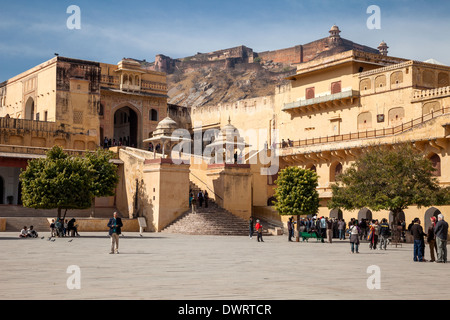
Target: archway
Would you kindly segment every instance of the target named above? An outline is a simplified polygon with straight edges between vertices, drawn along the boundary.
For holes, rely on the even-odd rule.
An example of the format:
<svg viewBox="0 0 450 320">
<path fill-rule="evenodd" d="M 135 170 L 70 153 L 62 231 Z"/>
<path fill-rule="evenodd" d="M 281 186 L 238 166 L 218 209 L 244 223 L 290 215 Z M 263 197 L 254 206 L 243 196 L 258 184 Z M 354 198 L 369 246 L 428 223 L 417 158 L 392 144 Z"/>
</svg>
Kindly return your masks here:
<svg viewBox="0 0 450 320">
<path fill-rule="evenodd" d="M 118 145 L 128 146 L 135 147 L 135 148 L 139 146 L 138 139 L 138 115 L 134 110 L 129 107 L 123 107 L 114 112 L 114 133 L 113 138 Z"/>
<path fill-rule="evenodd" d="M 29 97 L 27 101 L 25 107 L 25 113 L 24 111 L 25 118 L 23 119 L 30 120 L 34 120 L 35 108 L 35 104 L 33 98 Z"/>
<path fill-rule="evenodd" d="M 330 182 L 335 182 L 337 177 L 342 173 L 343 173 L 343 167 L 341 163 L 339 162 L 334 162 L 330 167 Z"/>
<path fill-rule="evenodd" d="M 371 221 L 372 219 L 372 213 L 370 209 L 366 208 L 362 208 L 358 213 L 358 221 L 362 221 L 360 220 L 365 219 L 367 221 Z"/>
<path fill-rule="evenodd" d="M 341 209 L 334 209 L 330 211 L 330 218 L 336 219 L 339 220 L 343 218 L 343 213 Z"/>
<path fill-rule="evenodd" d="M 405 221 L 406 220 L 405 215 L 405 214 L 402 210 L 399 214 L 398 212 L 397 221 L 397 223 L 401 221 Z M 394 215 L 392 211 L 390 211 L 389 214 L 389 222 L 391 226 L 394 222 Z"/>
<path fill-rule="evenodd" d="M 434 216 L 436 219 L 436 223 L 437 221 L 437 216 L 442 213 L 441 212 L 440 210 L 434 207 L 430 207 L 425 213 L 424 218 L 423 224 L 424 222 L 424 232 L 428 232 L 427 231 L 431 224 L 430 218 Z"/>
</svg>

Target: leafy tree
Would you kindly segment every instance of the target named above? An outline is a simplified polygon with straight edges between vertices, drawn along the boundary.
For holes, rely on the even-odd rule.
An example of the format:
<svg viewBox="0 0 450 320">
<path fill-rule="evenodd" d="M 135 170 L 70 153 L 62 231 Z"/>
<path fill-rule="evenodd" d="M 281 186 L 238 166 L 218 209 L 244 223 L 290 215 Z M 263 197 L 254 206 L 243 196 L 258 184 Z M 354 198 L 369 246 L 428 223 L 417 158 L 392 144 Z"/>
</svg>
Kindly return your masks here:
<svg viewBox="0 0 450 320">
<path fill-rule="evenodd" d="M 363 153 L 351 166 L 336 178 L 337 183 L 332 186 L 332 198 L 328 205 L 329 209 L 342 208 L 348 210 L 360 209 L 366 207 L 374 211 L 387 210 L 392 211 L 396 223 L 398 214 L 411 205 L 423 206 L 440 205 L 449 201 L 449 188 L 444 189 L 440 188 L 437 178 L 433 175 L 434 169 L 430 160 L 407 144 L 400 144 L 391 149 L 379 146 L 371 148 Z"/>
<path fill-rule="evenodd" d="M 275 196 L 276 200 L 275 207 L 280 215 L 288 215 L 297 216 L 297 222 L 300 215 L 313 215 L 318 212 L 319 204 L 319 196 L 316 189 L 318 185 L 318 176 L 314 171 L 297 167 L 288 167 L 280 171 L 278 178 L 275 182 L 277 186 L 275 190 Z"/>
<path fill-rule="evenodd" d="M 115 193 L 115 189 L 119 180 L 119 176 L 117 172 L 117 166 L 109 161 L 113 158 L 113 154 L 110 150 L 99 149 L 94 153 L 90 153 L 86 154 L 86 159 L 87 163 L 93 171 L 91 186 L 91 190 L 95 198 L 96 197 L 102 197 L 113 196 Z"/>
<path fill-rule="evenodd" d="M 115 185 L 118 181 L 117 172 L 113 170 L 113 164 L 109 163 L 110 156 L 107 153 L 99 152 L 89 155 L 85 158 L 68 156 L 60 147 L 56 146 L 47 152 L 47 157 L 29 161 L 27 169 L 21 173 L 20 178 L 22 185 L 22 192 L 23 206 L 38 209 L 58 209 L 58 218 L 61 218 L 61 211 L 73 209 L 86 209 L 90 207 L 95 196 L 104 196 L 113 195 Z"/>
</svg>

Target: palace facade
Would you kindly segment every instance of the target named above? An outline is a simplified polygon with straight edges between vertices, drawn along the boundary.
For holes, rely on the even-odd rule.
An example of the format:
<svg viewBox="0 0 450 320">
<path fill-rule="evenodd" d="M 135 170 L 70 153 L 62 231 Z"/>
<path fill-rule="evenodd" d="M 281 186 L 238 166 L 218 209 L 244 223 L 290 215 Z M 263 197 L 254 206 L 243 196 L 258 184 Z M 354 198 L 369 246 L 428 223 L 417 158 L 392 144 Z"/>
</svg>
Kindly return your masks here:
<svg viewBox="0 0 450 320">
<path fill-rule="evenodd" d="M 298 70 L 285 79 L 290 83 L 277 86 L 273 95 L 210 106 L 184 108 L 167 104 L 166 74 L 151 70 L 133 59 L 124 59 L 116 65 L 56 57 L 5 82 L 0 85 L 0 204 L 20 205 L 20 190 L 18 176 L 28 159 L 40 156 L 55 144 L 75 153 L 107 146 L 116 152 L 121 179 L 115 199 L 99 199 L 98 203 L 115 208 L 130 218 L 145 217 L 150 231 L 159 231 L 183 214 L 189 207 L 187 194 L 192 186 L 209 191 L 212 200 L 236 215 L 246 219 L 251 215 L 274 220 L 280 220 L 272 205 L 277 172 L 262 175 L 262 169 L 272 166 L 268 157 L 276 158 L 279 170 L 289 166 L 298 166 L 314 170 L 319 174 L 320 215 L 341 218 L 390 218 L 390 212 L 371 212 L 366 207 L 356 212 L 330 211 L 327 206 L 336 176 L 351 165 L 362 151 L 375 145 L 393 146 L 402 142 L 410 143 L 432 161 L 441 186 L 450 186 L 450 67 L 435 63 L 417 61 L 389 56 L 387 44 L 382 42 L 377 49 L 355 44 L 340 38 L 340 29 L 333 25 L 329 37 L 321 40 L 323 47 L 312 58 L 296 64 Z M 178 128 L 188 129 L 193 139 L 199 134 L 202 140 L 201 152 L 177 152 L 164 154 L 148 151 L 148 138 L 159 139 L 162 147 L 166 146 L 165 137 Z M 237 161 L 219 162 L 203 153 L 207 145 L 224 136 L 227 132 L 236 132 L 235 141 L 245 138 L 245 149 Z M 408 222 L 417 216 L 427 223 L 429 216 L 450 212 L 450 206 L 417 209 L 412 207 L 404 211 L 404 218 Z M 187 160 L 181 165 L 171 160 L 177 158 Z M 217 132 L 211 136 L 210 129 Z"/>
</svg>

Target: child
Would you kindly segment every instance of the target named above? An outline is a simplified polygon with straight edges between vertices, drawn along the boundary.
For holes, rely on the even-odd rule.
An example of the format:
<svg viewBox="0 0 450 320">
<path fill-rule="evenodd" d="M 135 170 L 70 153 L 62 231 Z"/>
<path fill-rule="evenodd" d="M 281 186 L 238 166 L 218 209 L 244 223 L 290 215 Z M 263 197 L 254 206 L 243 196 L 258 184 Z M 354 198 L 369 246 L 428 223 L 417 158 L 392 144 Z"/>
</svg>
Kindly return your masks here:
<svg viewBox="0 0 450 320">
<path fill-rule="evenodd" d="M 255 226 L 257 233 L 257 241 L 259 242 L 261 242 L 259 241 L 264 242 L 262 236 L 263 229 L 262 227 L 262 223 L 261 225 L 260 220 L 257 220 L 257 222 Z"/>
<path fill-rule="evenodd" d="M 52 223 L 50 225 L 51 233 L 51 237 L 55 237 L 56 236 L 55 227 L 55 221 L 56 220 L 52 219 Z"/>
</svg>

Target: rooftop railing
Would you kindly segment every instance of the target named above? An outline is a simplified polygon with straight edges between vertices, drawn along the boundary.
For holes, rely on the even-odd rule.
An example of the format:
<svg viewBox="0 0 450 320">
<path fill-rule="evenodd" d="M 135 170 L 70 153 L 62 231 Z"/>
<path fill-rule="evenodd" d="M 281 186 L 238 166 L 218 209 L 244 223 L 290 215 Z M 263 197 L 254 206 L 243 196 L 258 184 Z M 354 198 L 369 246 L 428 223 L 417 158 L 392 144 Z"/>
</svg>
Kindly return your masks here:
<svg viewBox="0 0 450 320">
<path fill-rule="evenodd" d="M 450 107 L 446 108 L 443 108 L 424 115 L 420 117 L 393 127 L 363 131 L 359 131 L 355 133 L 351 133 L 339 135 L 329 136 L 293 141 L 286 141 L 283 143 L 277 143 L 275 147 L 283 149 L 291 148 L 308 146 L 322 144 L 356 140 L 370 138 L 379 138 L 398 134 L 411 129 L 416 126 L 420 125 L 439 116 L 450 113 Z"/>
</svg>

